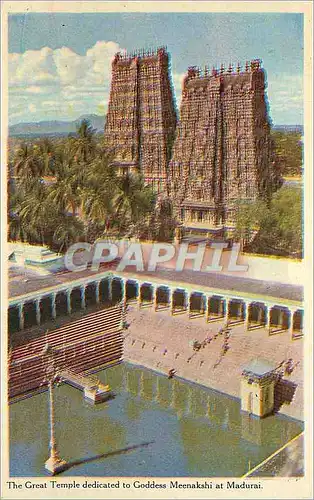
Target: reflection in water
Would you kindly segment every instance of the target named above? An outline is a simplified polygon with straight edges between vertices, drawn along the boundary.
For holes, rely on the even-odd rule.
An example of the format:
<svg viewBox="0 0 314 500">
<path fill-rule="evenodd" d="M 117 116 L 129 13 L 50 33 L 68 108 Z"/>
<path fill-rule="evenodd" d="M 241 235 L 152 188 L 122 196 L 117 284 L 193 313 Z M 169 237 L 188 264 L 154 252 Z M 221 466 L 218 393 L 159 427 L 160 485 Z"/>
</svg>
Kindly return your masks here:
<svg viewBox="0 0 314 500">
<path fill-rule="evenodd" d="M 241 476 L 247 471 L 249 462 L 252 468 L 302 430 L 302 423 L 282 416 L 271 416 L 265 419 L 259 419 L 240 412 L 240 401 L 176 378 L 170 380 L 149 370 L 127 364 L 122 364 L 98 374 L 100 381 L 110 384 L 116 395 L 114 400 L 95 406 L 86 403 L 81 392 L 66 385 L 55 388 L 56 435 L 60 455 L 72 466 L 61 475 L 112 476 Z M 48 455 L 48 393 L 42 393 L 10 406 L 10 475 L 15 476 L 38 476 L 45 475 L 44 463 Z"/>
</svg>

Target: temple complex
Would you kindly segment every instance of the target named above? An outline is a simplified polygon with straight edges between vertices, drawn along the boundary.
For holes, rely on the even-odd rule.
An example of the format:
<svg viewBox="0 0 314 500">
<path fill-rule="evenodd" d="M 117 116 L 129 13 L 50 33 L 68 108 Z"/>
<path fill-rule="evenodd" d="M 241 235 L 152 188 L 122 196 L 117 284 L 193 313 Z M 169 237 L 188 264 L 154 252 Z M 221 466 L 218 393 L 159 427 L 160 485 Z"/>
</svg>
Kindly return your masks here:
<svg viewBox="0 0 314 500">
<path fill-rule="evenodd" d="M 130 54 L 117 53 L 112 64 L 112 77 L 111 90 L 105 127 L 105 140 L 113 155 L 112 165 L 118 168 L 120 173 L 127 172 L 140 172 L 144 177 L 146 183 L 152 185 L 157 192 L 165 191 L 167 180 L 167 172 L 175 131 L 177 117 L 171 81 L 169 64 L 169 55 L 163 46 L 155 51 L 140 51 Z"/>
<path fill-rule="evenodd" d="M 265 73 L 259 60 L 248 61 L 243 69 L 238 65 L 235 70 L 231 64 L 227 70 L 223 66 L 210 72 L 206 66 L 203 72 L 197 67 L 189 67 L 183 86 L 180 119 L 176 128 L 177 120 L 169 66 L 169 55 L 164 47 L 153 51 L 141 51 L 131 54 L 117 53 L 112 64 L 112 83 L 105 130 L 105 139 L 113 154 L 112 165 L 117 167 L 120 173 L 141 171 L 147 184 L 151 184 L 157 193 L 166 192 L 173 201 L 177 217 L 183 225 L 208 228 L 227 228 L 233 226 L 238 200 L 253 201 L 259 198 L 269 199 L 271 195 L 280 185 L 280 175 L 274 161 L 267 106 Z"/>
</svg>

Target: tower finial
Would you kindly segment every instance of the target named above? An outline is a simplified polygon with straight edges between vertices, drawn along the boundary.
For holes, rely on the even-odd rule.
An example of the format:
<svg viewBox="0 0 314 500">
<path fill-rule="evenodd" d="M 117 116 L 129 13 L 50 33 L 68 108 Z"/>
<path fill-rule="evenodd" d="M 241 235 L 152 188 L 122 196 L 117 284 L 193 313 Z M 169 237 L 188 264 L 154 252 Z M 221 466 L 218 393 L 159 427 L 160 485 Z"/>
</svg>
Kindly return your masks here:
<svg viewBox="0 0 314 500">
<path fill-rule="evenodd" d="M 240 73 L 241 71 L 241 69 L 240 62 L 238 62 L 236 71 L 238 72 L 236 73 Z"/>
<path fill-rule="evenodd" d="M 259 59 L 255 59 L 251 61 L 251 66 L 250 64 L 251 70 L 252 71 L 258 71 L 260 69 L 261 65 L 261 60 Z"/>
</svg>

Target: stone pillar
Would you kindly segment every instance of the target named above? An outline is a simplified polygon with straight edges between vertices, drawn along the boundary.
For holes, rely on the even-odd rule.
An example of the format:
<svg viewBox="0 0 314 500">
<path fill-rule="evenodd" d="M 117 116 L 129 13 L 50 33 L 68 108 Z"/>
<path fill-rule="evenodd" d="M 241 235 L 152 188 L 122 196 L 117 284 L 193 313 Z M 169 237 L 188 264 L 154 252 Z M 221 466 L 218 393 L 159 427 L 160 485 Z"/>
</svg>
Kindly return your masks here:
<svg viewBox="0 0 314 500">
<path fill-rule="evenodd" d="M 229 411 L 227 407 L 226 407 L 224 412 L 224 416 L 222 424 L 223 428 L 228 428 L 229 426 Z"/>
<path fill-rule="evenodd" d="M 153 306 L 155 312 L 157 309 L 157 286 L 156 286 L 154 287 L 153 288 Z"/>
<path fill-rule="evenodd" d="M 289 333 L 291 337 L 292 339 L 293 337 L 293 323 L 294 315 L 296 311 L 295 309 L 291 308 L 289 308 L 289 313 L 290 313 L 288 325 L 289 327 Z"/>
<path fill-rule="evenodd" d="M 271 324 L 271 313 L 272 307 L 268 306 L 266 306 L 266 312 L 265 310 L 266 318 L 265 325 L 266 329 L 270 332 Z"/>
<path fill-rule="evenodd" d="M 209 312 L 209 296 L 205 295 L 204 296 L 204 312 L 205 320 L 206 324 L 208 322 Z"/>
<path fill-rule="evenodd" d="M 169 290 L 169 298 L 170 310 L 170 314 L 173 315 L 174 305 L 174 289 L 173 291 L 170 287 Z"/>
<path fill-rule="evenodd" d="M 124 312 L 126 310 L 127 298 L 127 281 L 125 280 L 123 280 L 121 281 L 122 285 L 122 304 Z M 112 295 L 111 293 L 111 297 L 112 299 Z"/>
<path fill-rule="evenodd" d="M 56 319 L 57 314 L 56 313 L 56 293 L 52 293 L 51 296 L 51 313 L 52 319 Z"/>
<path fill-rule="evenodd" d="M 110 276 L 108 279 L 108 299 L 111 303 L 112 299 L 112 279 Z"/>
<path fill-rule="evenodd" d="M 229 322 L 229 307 L 230 299 L 224 299 L 224 303 L 225 305 L 224 309 L 225 309 L 224 319 L 226 324 Z"/>
<path fill-rule="evenodd" d="M 190 316 L 191 302 L 191 294 L 188 292 L 186 292 L 185 301 L 186 299 L 187 307 L 187 311 L 189 316 Z"/>
<path fill-rule="evenodd" d="M 250 329 L 249 328 L 249 309 L 250 303 L 248 302 L 244 302 L 243 304 L 244 312 L 243 310 L 244 318 L 244 325 L 246 330 Z"/>
<path fill-rule="evenodd" d="M 100 281 L 96 281 L 95 284 L 95 298 L 97 305 L 100 301 Z"/>
<path fill-rule="evenodd" d="M 139 309 L 141 306 L 141 285 L 138 281 L 137 284 L 137 303 Z"/>
<path fill-rule="evenodd" d="M 228 311 L 226 309 L 226 299 L 221 298 L 219 304 L 218 313 L 219 317 L 225 317 L 227 313 L 228 316 Z"/>
<path fill-rule="evenodd" d="M 18 305 L 19 323 L 19 329 L 22 330 L 24 329 L 24 303 L 19 303 Z"/>
<path fill-rule="evenodd" d="M 242 301 L 240 303 L 240 318 L 238 318 L 245 321 L 246 316 L 247 306 L 246 302 Z"/>
<path fill-rule="evenodd" d="M 40 325 L 41 318 L 40 303 L 40 299 L 36 299 L 35 301 L 36 315 L 36 321 L 37 325 Z"/>
<path fill-rule="evenodd" d="M 71 314 L 72 311 L 71 306 L 71 297 L 72 289 L 67 289 L 66 293 L 67 303 L 67 310 L 68 314 Z"/>
<path fill-rule="evenodd" d="M 51 378 L 49 381 L 49 411 L 50 433 L 50 441 L 49 445 L 50 451 L 50 455 L 48 459 L 45 463 L 45 467 L 50 473 L 55 474 L 64 470 L 66 466 L 66 462 L 62 459 L 60 457 L 57 450 L 55 435 L 55 422 L 54 411 L 55 413 L 54 404 L 54 382 Z"/>
<path fill-rule="evenodd" d="M 80 287 L 81 303 L 81 308 L 84 309 L 86 308 L 85 297 L 85 285 L 83 285 Z"/>
</svg>

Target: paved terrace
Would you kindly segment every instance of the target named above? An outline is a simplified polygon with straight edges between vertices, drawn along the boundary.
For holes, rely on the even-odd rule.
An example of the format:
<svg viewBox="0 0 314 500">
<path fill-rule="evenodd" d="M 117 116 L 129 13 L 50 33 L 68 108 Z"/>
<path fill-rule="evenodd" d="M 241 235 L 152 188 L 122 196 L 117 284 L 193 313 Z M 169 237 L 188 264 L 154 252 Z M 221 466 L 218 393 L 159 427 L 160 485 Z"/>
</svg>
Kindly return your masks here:
<svg viewBox="0 0 314 500">
<path fill-rule="evenodd" d="M 172 269 L 163 268 L 154 272 L 132 273 L 131 271 L 124 274 L 137 274 L 139 278 L 147 277 L 154 282 L 154 277 L 161 281 L 184 284 L 191 288 L 198 289 L 198 287 L 214 289 L 220 291 L 242 292 L 251 298 L 255 296 L 267 296 L 279 299 L 285 299 L 300 302 L 303 300 L 303 286 L 283 284 L 276 282 L 272 282 L 240 277 L 230 276 L 219 273 L 209 273 L 185 270 L 181 272 L 177 272 Z"/>
</svg>

